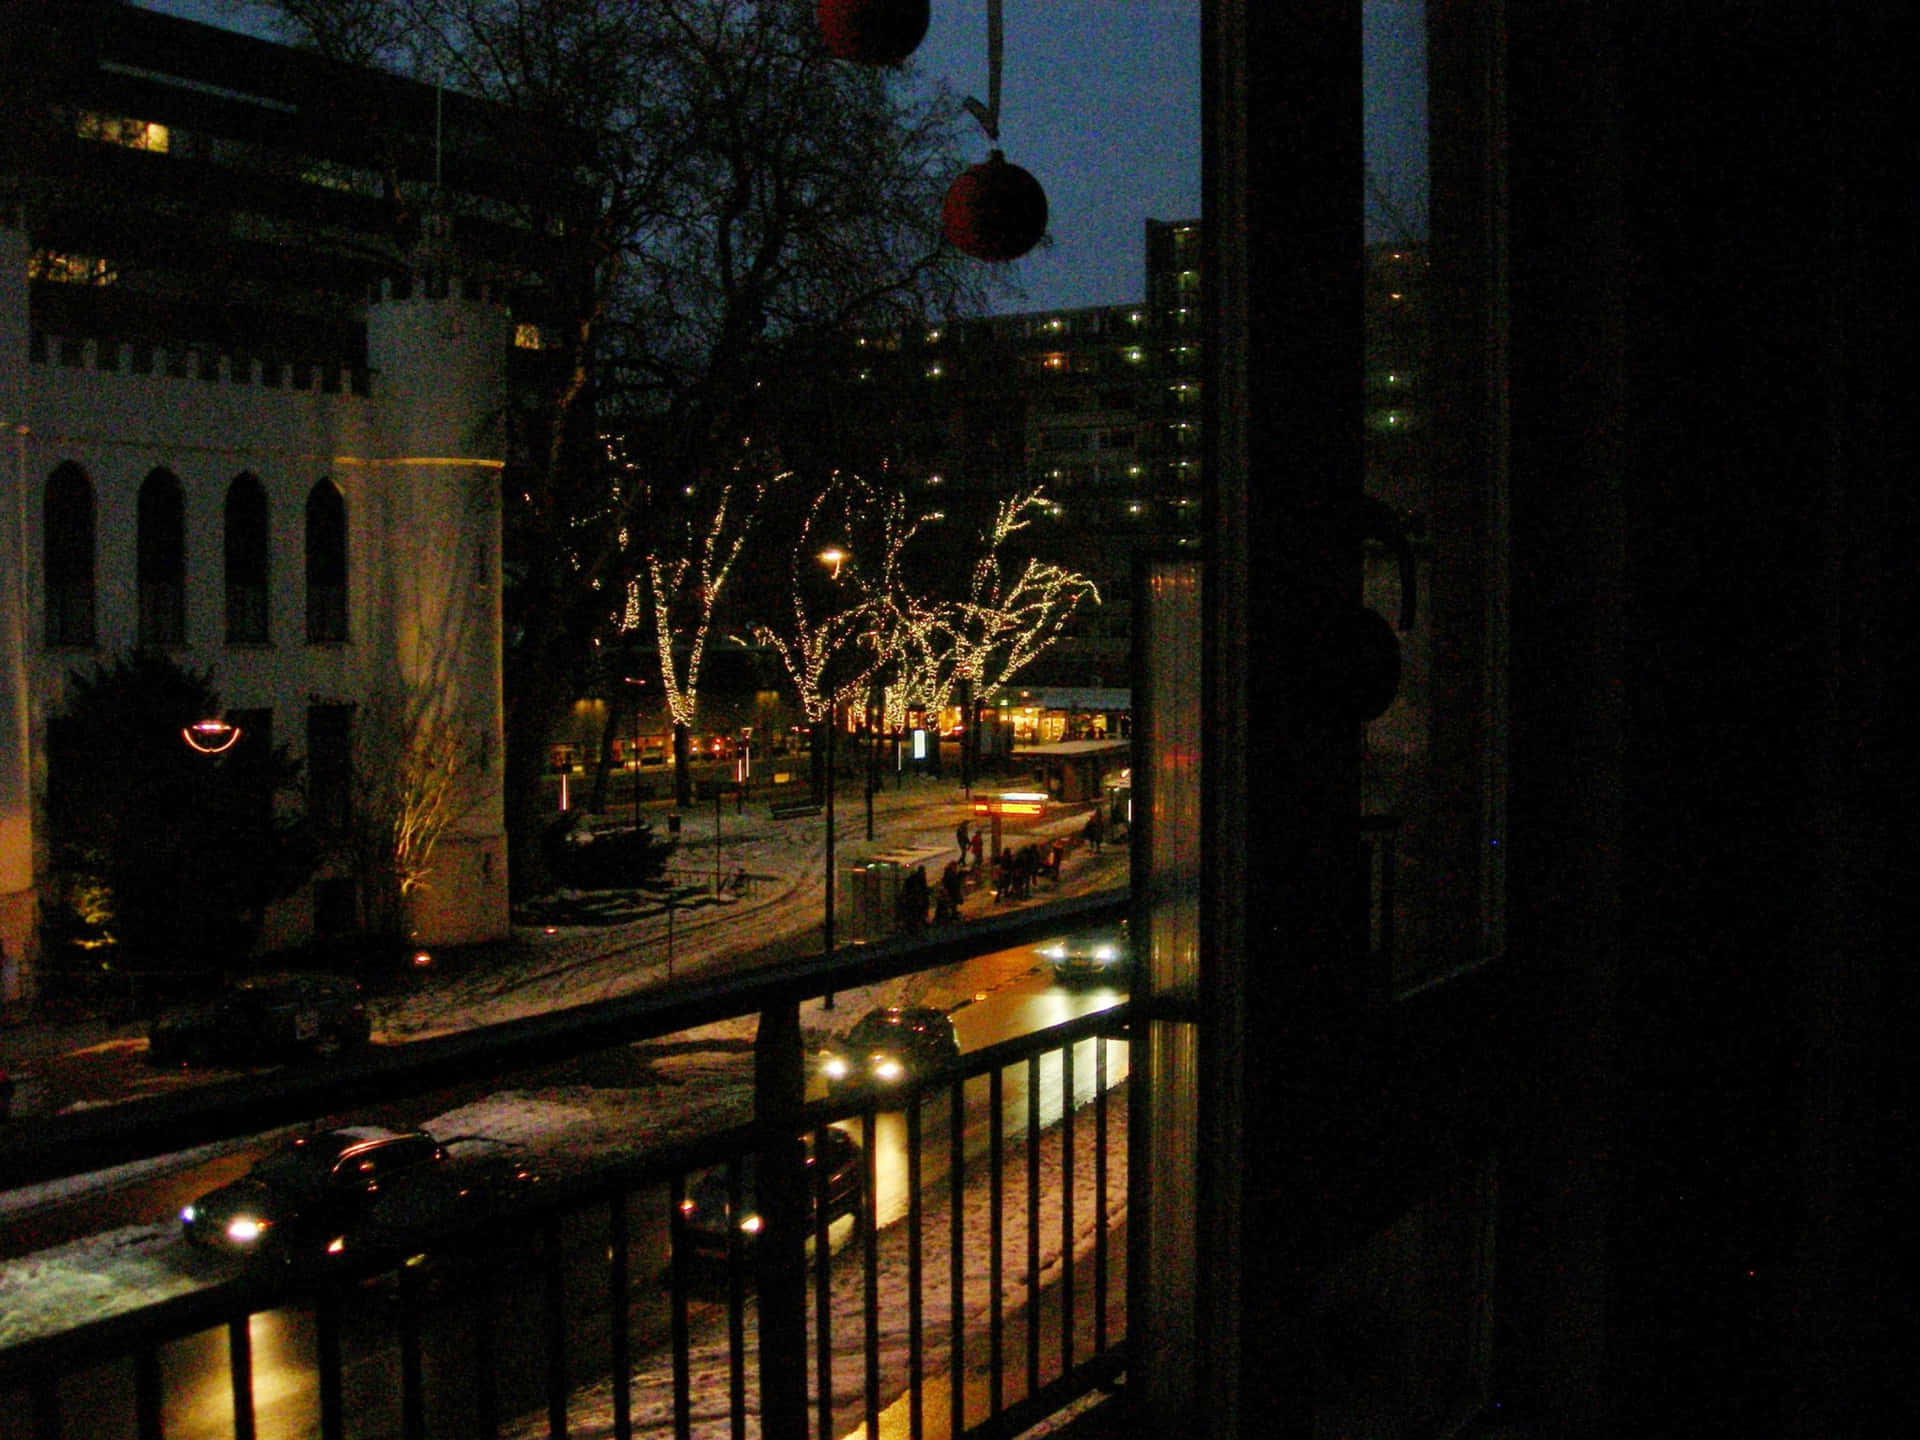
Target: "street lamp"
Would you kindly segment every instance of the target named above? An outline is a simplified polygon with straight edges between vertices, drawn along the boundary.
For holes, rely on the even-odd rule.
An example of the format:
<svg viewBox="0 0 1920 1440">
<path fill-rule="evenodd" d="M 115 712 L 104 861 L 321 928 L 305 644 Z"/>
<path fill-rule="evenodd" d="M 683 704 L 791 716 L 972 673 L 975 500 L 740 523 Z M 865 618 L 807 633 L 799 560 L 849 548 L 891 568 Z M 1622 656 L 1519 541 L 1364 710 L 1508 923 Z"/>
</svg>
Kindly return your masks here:
<svg viewBox="0 0 1920 1440">
<path fill-rule="evenodd" d="M 224 753 L 235 745 L 242 736 L 242 728 L 217 718 L 208 718 L 193 723 L 181 729 L 182 738 L 191 749 L 203 755 L 216 755 Z"/>
<path fill-rule="evenodd" d="M 640 694 L 636 691 L 633 698 L 632 732 L 633 736 L 633 751 L 630 762 L 631 768 L 631 793 L 634 825 L 637 832 L 641 821 L 639 776 L 640 756 Z M 625 684 L 645 688 L 645 678 L 623 677 Z"/>
<path fill-rule="evenodd" d="M 825 850 L 823 948 L 824 958 L 830 962 L 834 956 L 836 937 L 835 895 L 836 789 L 836 734 L 839 710 L 838 697 L 830 692 L 827 722 L 825 796 Z M 829 567 L 831 578 L 837 582 L 843 565 L 849 558 L 848 552 L 838 546 L 828 546 L 817 557 L 822 564 Z M 834 992 L 828 991 L 823 1000 L 823 1009 L 834 1009 Z"/>
</svg>

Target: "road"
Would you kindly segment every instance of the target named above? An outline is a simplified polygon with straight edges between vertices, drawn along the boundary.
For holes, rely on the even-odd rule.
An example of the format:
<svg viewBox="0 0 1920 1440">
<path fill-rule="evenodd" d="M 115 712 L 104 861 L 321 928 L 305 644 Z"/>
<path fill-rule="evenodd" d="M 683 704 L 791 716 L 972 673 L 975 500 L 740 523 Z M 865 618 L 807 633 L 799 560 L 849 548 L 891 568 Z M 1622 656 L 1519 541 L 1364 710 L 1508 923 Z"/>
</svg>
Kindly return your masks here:
<svg viewBox="0 0 1920 1440">
<path fill-rule="evenodd" d="M 546 1333 L 542 1245 L 560 1245 L 571 1386 L 591 1383 L 605 1369 L 610 1319 L 606 1306 L 584 1298 L 605 1293 L 605 1215 L 572 1216 L 557 1237 L 533 1238 L 488 1256 L 486 1265 L 403 1272 L 348 1295 L 341 1306 L 343 1385 L 348 1412 L 368 1422 L 368 1433 L 399 1433 L 400 1357 L 394 1344 L 395 1314 L 402 1308 L 417 1312 L 430 1434 L 464 1434 L 474 1428 L 480 1388 L 470 1382 L 477 1362 L 491 1373 L 503 1416 L 539 1410 L 546 1376 L 544 1346 L 526 1339 Z M 921 998 L 952 1006 L 963 1050 L 974 1050 L 1116 1002 L 1116 991 L 1059 989 L 1027 949 L 979 957 L 949 979 L 950 992 Z M 294 1437 L 316 1433 L 316 1327 L 312 1310 L 293 1308 L 254 1317 L 251 1327 L 258 1435 Z M 226 1337 L 216 1332 L 170 1346 L 166 1360 L 167 1434 L 221 1436 L 232 1433 Z M 637 1345 L 660 1342 L 670 1331 L 666 1291 L 652 1282 L 666 1267 L 668 1198 L 664 1188 L 629 1198 L 634 1267 L 627 1322 Z M 120 1211 L 103 1199 L 88 1206 L 89 1217 L 110 1225 L 149 1221 L 238 1172 L 246 1156 L 231 1153 L 119 1194 Z M 876 1212 L 883 1231 L 906 1215 L 909 1201 L 904 1115 L 882 1114 L 875 1127 Z M 695 1293 L 689 1313 L 695 1353 L 724 1354 L 728 1315 L 723 1286 Z M 925 1111 L 921 1175 L 923 1197 L 942 1196 L 948 1171 L 947 1108 L 943 1102 Z M 970 1176 L 982 1170 L 995 1120 L 986 1113 L 986 1082 L 983 1076 L 968 1085 L 965 1152 Z M 1015 1140 L 1028 1129 L 1027 1071 L 1020 1065 L 1005 1072 L 1000 1129 Z M 1056 1055 L 1041 1065 L 1040 1105 L 1043 1128 L 1057 1121 L 1062 1111 L 1062 1068 Z M 356 1123 L 407 1124 L 461 1102 L 462 1095 L 421 1096 L 416 1115 L 351 1116 Z M 477 1285 L 486 1291 L 478 1306 L 494 1318 L 491 1351 L 482 1360 L 470 1325 Z M 1076 1104 L 1091 1099 L 1094 1070 L 1091 1040 L 1075 1054 Z M 115 1401 L 109 1386 L 87 1407 L 105 1423 L 128 1397 Z M 855 1292 L 835 1333 L 857 1334 L 861 1299 Z M 1109 1085 L 1124 1076 L 1124 1046 L 1109 1046 Z"/>
</svg>

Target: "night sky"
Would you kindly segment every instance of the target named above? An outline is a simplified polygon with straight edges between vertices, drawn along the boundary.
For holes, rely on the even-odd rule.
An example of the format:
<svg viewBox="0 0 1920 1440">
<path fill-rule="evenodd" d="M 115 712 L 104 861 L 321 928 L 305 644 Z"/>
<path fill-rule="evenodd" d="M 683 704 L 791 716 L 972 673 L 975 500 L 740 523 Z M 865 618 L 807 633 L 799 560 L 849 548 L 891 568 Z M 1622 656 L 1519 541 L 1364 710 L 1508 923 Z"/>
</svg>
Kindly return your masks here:
<svg viewBox="0 0 1920 1440">
<path fill-rule="evenodd" d="M 1031 170 L 1049 194 L 1051 243 L 1012 266 L 1021 292 L 997 302 L 1004 311 L 1127 303 L 1143 297 L 1142 242 L 1145 219 L 1194 218 L 1200 210 L 1199 0 L 1006 0 L 1000 143 L 1009 160 Z M 1366 0 L 1370 239 L 1422 238 L 1425 231 L 1425 93 L 1421 37 L 1425 0 Z M 986 0 L 934 0 L 929 34 L 914 58 L 924 84 L 945 83 L 957 94 L 987 100 Z M 145 7 L 266 35 L 265 8 L 244 0 L 139 0 Z M 968 158 L 984 158 L 990 143 L 971 121 L 962 143 Z"/>
</svg>

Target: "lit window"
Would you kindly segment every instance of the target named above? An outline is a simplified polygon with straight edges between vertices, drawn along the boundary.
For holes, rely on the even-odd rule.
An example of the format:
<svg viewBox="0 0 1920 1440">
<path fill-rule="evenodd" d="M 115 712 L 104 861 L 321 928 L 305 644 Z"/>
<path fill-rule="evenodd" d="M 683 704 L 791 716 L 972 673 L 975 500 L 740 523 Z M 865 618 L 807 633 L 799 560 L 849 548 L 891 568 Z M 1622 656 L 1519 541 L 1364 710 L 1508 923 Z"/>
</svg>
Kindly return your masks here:
<svg viewBox="0 0 1920 1440">
<path fill-rule="evenodd" d="M 109 285 L 117 282 L 117 271 L 106 258 L 45 251 L 30 257 L 28 271 L 29 279 L 61 284 L 84 285 Z"/>
<path fill-rule="evenodd" d="M 130 118 L 82 112 L 77 119 L 76 133 L 82 138 L 139 150 L 162 153 L 169 149 L 170 140 L 168 126 Z"/>
<path fill-rule="evenodd" d="M 538 325 L 529 323 L 517 323 L 515 327 L 514 343 L 516 348 L 536 351 L 543 348 L 541 329 Z"/>
</svg>

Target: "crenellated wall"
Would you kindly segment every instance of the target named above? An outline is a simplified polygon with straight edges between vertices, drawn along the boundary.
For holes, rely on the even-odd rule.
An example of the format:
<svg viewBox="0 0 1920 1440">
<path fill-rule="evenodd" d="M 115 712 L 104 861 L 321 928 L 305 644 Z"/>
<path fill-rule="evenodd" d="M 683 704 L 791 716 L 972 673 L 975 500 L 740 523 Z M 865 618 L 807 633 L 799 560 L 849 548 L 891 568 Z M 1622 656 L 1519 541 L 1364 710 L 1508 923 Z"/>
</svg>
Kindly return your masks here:
<svg viewBox="0 0 1920 1440">
<path fill-rule="evenodd" d="M 421 283 L 368 301 L 368 370 L 274 365 L 192 349 L 143 351 L 30 333 L 25 240 L 16 225 L 0 225 L 0 407 L 8 439 L 0 576 L 0 942 L 6 946 L 5 998 L 20 997 L 32 948 L 33 801 L 43 783 L 46 722 L 64 707 L 71 672 L 134 646 L 139 634 L 135 572 L 137 499 L 142 482 L 159 467 L 178 478 L 185 504 L 185 643 L 169 647 L 186 666 L 210 671 L 228 709 L 272 709 L 275 741 L 302 752 L 310 704 L 353 703 L 364 723 L 390 727 L 396 716 L 459 733 L 471 762 L 435 872 L 414 910 L 419 940 L 442 944 L 504 935 L 507 923 L 501 768 L 498 477 L 508 320 L 498 303 L 467 287 Z M 96 644 L 83 649 L 47 645 L 41 512 L 47 478 L 66 461 L 82 467 L 95 499 Z M 223 526 L 228 486 L 243 472 L 258 479 L 269 501 L 268 639 L 244 644 L 226 640 Z M 305 535 L 307 498 L 322 481 L 340 490 L 348 525 L 347 640 L 309 643 L 306 622 Z M 299 896 L 270 919 L 270 942 L 302 939 L 311 925 L 312 897 Z"/>
</svg>

